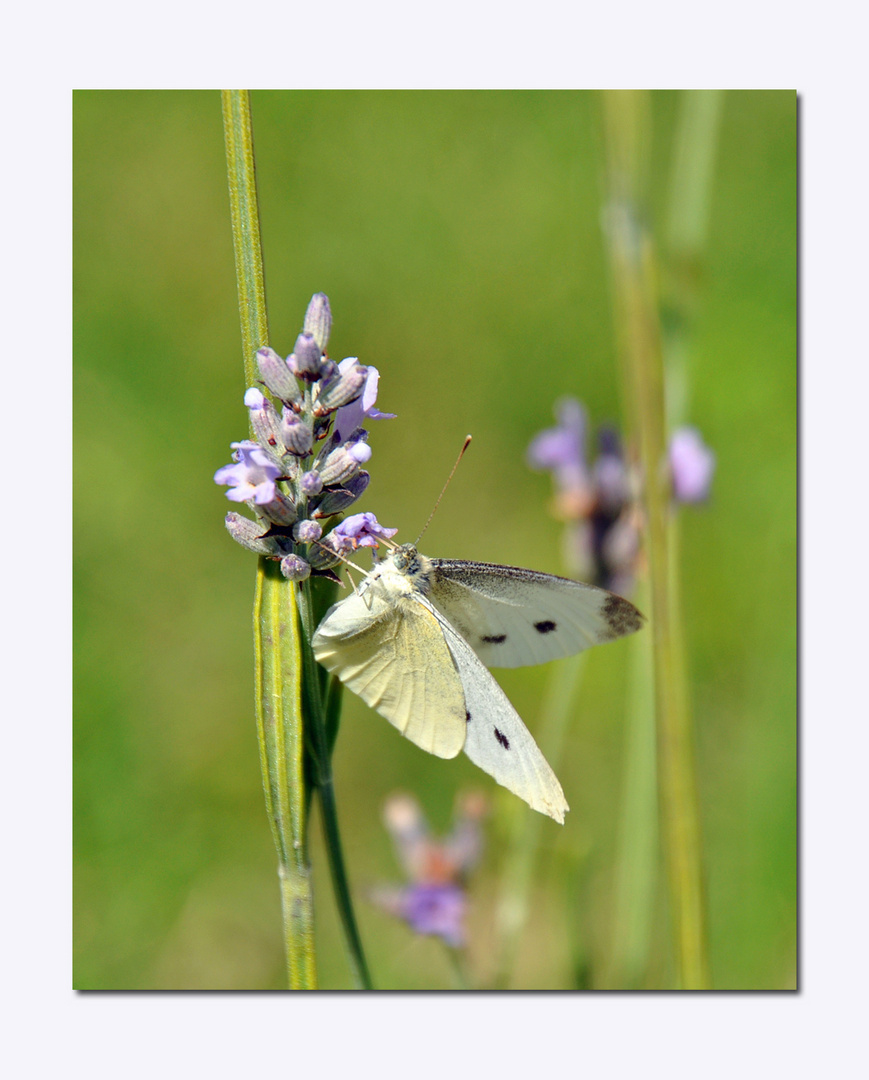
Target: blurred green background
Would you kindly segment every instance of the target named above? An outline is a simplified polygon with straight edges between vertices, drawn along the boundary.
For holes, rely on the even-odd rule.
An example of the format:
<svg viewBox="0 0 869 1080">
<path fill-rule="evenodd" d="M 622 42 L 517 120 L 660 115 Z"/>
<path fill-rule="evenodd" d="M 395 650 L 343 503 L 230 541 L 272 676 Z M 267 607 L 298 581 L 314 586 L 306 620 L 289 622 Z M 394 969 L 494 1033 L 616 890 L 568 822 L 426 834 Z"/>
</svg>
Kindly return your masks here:
<svg viewBox="0 0 869 1080">
<path fill-rule="evenodd" d="M 227 501 L 211 477 L 247 429 L 219 93 L 84 91 L 74 95 L 74 331 L 75 359 L 74 716 L 75 986 L 79 988 L 281 988 L 284 980 L 275 853 L 264 809 L 253 717 L 251 610 L 255 562 L 223 530 Z M 424 523 L 467 431 L 475 440 L 422 545 L 427 553 L 561 570 L 561 526 L 548 516 L 549 480 L 524 466 L 526 444 L 551 421 L 553 399 L 570 392 L 585 401 L 594 424 L 622 415 L 601 217 L 603 185 L 599 97 L 587 92 L 286 91 L 251 94 L 272 344 L 289 354 L 312 292 L 326 291 L 333 308 L 332 357 L 355 355 L 381 370 L 380 406 L 399 418 L 372 426 L 371 486 L 360 504 L 412 541 Z M 684 621 L 695 718 L 714 986 L 721 989 L 794 987 L 796 974 L 796 104 L 793 91 L 727 93 L 711 195 L 711 220 L 690 355 L 688 416 L 718 455 L 713 497 L 707 506 L 682 511 Z M 527 988 L 605 987 L 612 928 L 614 869 L 624 770 L 627 640 L 589 654 L 564 754 L 555 767 L 572 809 L 563 828 L 545 820 L 530 917 L 511 986 Z M 339 811 L 360 926 L 377 986 L 385 988 L 448 988 L 452 977 L 443 949 L 370 906 L 365 890 L 402 877 L 380 818 L 384 798 L 396 788 L 415 792 L 437 832 L 448 829 L 455 792 L 476 787 L 491 798 L 486 855 L 470 886 L 470 969 L 483 986 L 491 975 L 491 920 L 511 819 L 531 812 L 463 757 L 447 763 L 422 753 L 349 693 L 336 754 Z M 316 820 L 312 825 L 321 984 L 345 988 L 349 979 Z M 653 93 L 653 226 L 663 217 L 680 93 Z M 533 733 L 551 666 L 496 674 Z M 666 908 L 658 897 L 647 985 L 668 985 Z"/>
</svg>

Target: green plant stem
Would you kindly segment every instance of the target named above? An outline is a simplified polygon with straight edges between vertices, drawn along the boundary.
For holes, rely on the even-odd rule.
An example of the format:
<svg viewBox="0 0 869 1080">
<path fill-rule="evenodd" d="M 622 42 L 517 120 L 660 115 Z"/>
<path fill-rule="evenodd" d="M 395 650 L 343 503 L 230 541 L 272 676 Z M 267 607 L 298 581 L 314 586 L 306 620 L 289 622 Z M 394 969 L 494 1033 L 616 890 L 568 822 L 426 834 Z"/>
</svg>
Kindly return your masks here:
<svg viewBox="0 0 869 1080">
<path fill-rule="evenodd" d="M 645 203 L 645 165 L 651 131 L 648 95 L 637 91 L 610 91 L 603 94 L 604 131 L 607 156 L 609 206 L 608 237 L 613 279 L 614 301 L 632 429 L 637 437 L 644 488 L 651 598 L 650 610 L 655 684 L 658 791 L 669 895 L 675 939 L 678 986 L 688 990 L 709 986 L 704 892 L 701 865 L 701 843 L 691 717 L 687 702 L 671 548 L 669 475 L 666 466 L 665 386 L 658 307 L 656 263 Z"/>
<path fill-rule="evenodd" d="M 704 253 L 710 217 L 713 172 L 725 91 L 712 89 L 685 90 L 680 93 L 666 217 L 666 240 L 662 294 L 663 347 L 666 376 L 667 416 L 672 428 L 682 424 L 688 412 L 690 384 L 688 377 L 689 340 L 698 303 L 704 267 Z"/>
<path fill-rule="evenodd" d="M 335 730 L 334 706 L 328 710 L 323 705 L 320 673 L 310 645 L 315 627 L 310 581 L 304 582 L 300 593 L 300 601 L 303 631 L 301 643 L 302 660 L 305 676 L 307 730 L 310 738 L 310 749 L 314 764 L 315 784 L 320 802 L 326 846 L 337 907 L 344 931 L 351 971 L 357 987 L 371 990 L 372 984 L 355 917 L 344 861 L 338 821 L 331 761 L 330 726 Z"/>
<path fill-rule="evenodd" d="M 455 984 L 455 989 L 462 991 L 471 991 L 473 987 L 468 975 L 466 958 L 464 950 L 460 948 L 454 948 L 449 945 L 445 946 L 451 970 Z"/>
<path fill-rule="evenodd" d="M 257 728 L 266 807 L 279 858 L 279 874 L 285 949 L 289 986 L 294 989 L 314 989 L 317 985 L 312 882 L 307 850 L 307 802 L 304 769 L 303 677 L 302 644 L 295 586 L 282 577 L 276 562 L 260 558 L 257 571 L 254 608 L 255 691 Z M 255 352 L 269 341 L 255 174 L 249 96 L 245 90 L 222 91 L 225 142 L 246 386 L 253 385 L 256 379 Z"/>
<path fill-rule="evenodd" d="M 267 812 L 278 852 L 285 949 L 290 989 L 315 989 L 317 984 L 311 873 L 307 858 L 302 707 L 302 646 L 295 592 L 292 584 L 282 577 L 276 561 L 259 558 L 254 607 L 254 631 L 257 728 Z"/>
<path fill-rule="evenodd" d="M 643 986 L 648 973 L 657 877 L 658 824 L 656 802 L 655 704 L 648 691 L 653 682 L 651 638 L 646 632 L 631 636 L 628 648 L 630 664 L 627 693 L 627 712 L 622 800 L 614 881 L 612 940 L 605 978 L 607 987 L 618 989 L 635 989 Z M 641 584 L 641 593 L 634 599 L 641 610 L 648 610 L 648 598 Z"/>
<path fill-rule="evenodd" d="M 253 386 L 257 378 L 255 355 L 257 350 L 268 343 L 268 326 L 255 171 L 255 165 L 249 94 L 247 90 L 225 90 L 221 92 L 233 239 L 241 325 L 245 386 Z"/>
</svg>

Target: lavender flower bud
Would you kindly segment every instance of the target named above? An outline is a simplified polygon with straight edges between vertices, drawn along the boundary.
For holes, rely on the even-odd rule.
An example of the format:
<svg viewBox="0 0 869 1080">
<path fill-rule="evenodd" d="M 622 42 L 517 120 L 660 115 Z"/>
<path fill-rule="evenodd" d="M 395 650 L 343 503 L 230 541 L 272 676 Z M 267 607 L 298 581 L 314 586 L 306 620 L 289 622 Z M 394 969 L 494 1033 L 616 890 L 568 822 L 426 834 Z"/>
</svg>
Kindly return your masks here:
<svg viewBox="0 0 869 1080">
<path fill-rule="evenodd" d="M 321 377 L 322 351 L 311 334 L 301 333 L 297 339 L 294 351 L 287 361 L 290 368 L 295 375 L 310 382 L 314 382 Z"/>
<path fill-rule="evenodd" d="M 313 543 L 320 540 L 322 536 L 322 528 L 317 521 L 306 519 L 296 524 L 293 530 L 293 535 L 297 542 L 306 544 Z"/>
<path fill-rule="evenodd" d="M 284 407 L 279 430 L 280 436 L 286 448 L 287 452 L 298 457 L 305 457 L 310 453 L 313 442 L 313 433 L 311 427 L 299 419 L 292 410 Z"/>
<path fill-rule="evenodd" d="M 303 327 L 305 333 L 312 335 L 321 351 L 325 351 L 331 329 L 332 317 L 328 297 L 321 292 L 313 295 L 307 309 Z"/>
<path fill-rule="evenodd" d="M 359 365 L 354 357 L 354 362 L 329 383 L 319 394 L 314 405 L 314 415 L 323 416 L 351 403 L 361 395 L 365 387 L 368 373 L 366 367 Z"/>
<path fill-rule="evenodd" d="M 367 444 L 361 436 L 357 441 L 346 444 L 346 451 L 360 464 L 365 464 L 371 458 L 372 454 L 371 448 Z"/>
<path fill-rule="evenodd" d="M 275 498 L 269 502 L 258 507 L 259 511 L 271 521 L 279 525 L 291 525 L 296 521 L 298 516 L 295 504 L 285 493 L 276 488 L 275 493 Z"/>
<path fill-rule="evenodd" d="M 323 463 L 318 469 L 319 474 L 324 486 L 340 485 L 351 478 L 359 468 L 359 462 L 343 447 L 338 447 L 329 454 Z"/>
<path fill-rule="evenodd" d="M 249 408 L 251 425 L 259 443 L 263 446 L 268 446 L 276 455 L 281 456 L 286 452 L 280 434 L 280 424 L 275 409 L 269 400 L 256 388 L 250 388 L 245 392 L 244 403 Z"/>
<path fill-rule="evenodd" d="M 313 516 L 317 518 L 324 518 L 342 512 L 359 499 L 369 484 L 370 474 L 362 470 L 349 480 L 344 487 L 325 492 L 318 501 Z"/>
<path fill-rule="evenodd" d="M 260 555 L 275 555 L 280 554 L 280 545 L 274 538 L 262 538 L 264 526 L 236 512 L 228 512 L 225 518 L 225 525 L 231 537 L 237 542 L 248 549 Z"/>
<path fill-rule="evenodd" d="M 324 485 L 320 476 L 317 472 L 312 470 L 303 474 L 300 481 L 300 485 L 302 493 L 309 497 L 319 494 L 322 490 Z"/>
<path fill-rule="evenodd" d="M 301 402 L 303 397 L 297 382 L 285 361 L 271 347 L 263 347 L 257 351 L 256 356 L 257 365 L 263 384 L 278 398 L 284 402 Z"/>
<path fill-rule="evenodd" d="M 321 361 L 320 374 L 321 383 L 326 384 L 334 378 L 340 368 L 331 360 L 324 356 Z"/>
<path fill-rule="evenodd" d="M 310 577 L 311 569 L 309 562 L 297 555 L 293 554 L 289 554 L 280 560 L 280 567 L 282 575 L 289 580 L 298 582 L 303 581 Z"/>
<path fill-rule="evenodd" d="M 330 534 L 325 540 L 316 543 L 312 543 L 308 550 L 308 560 L 313 568 L 319 570 L 328 569 L 338 564 L 341 560 L 339 556 L 332 547 Z"/>
</svg>

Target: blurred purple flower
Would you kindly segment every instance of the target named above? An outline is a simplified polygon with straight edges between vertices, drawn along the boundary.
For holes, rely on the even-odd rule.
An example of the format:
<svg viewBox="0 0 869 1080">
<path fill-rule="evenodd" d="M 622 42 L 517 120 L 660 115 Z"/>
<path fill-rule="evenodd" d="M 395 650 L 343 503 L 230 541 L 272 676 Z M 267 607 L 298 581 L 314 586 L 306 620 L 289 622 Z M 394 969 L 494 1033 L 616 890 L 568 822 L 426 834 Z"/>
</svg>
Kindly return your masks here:
<svg viewBox="0 0 869 1080">
<path fill-rule="evenodd" d="M 373 892 L 372 899 L 383 909 L 407 922 L 416 933 L 441 937 L 452 948 L 462 947 L 465 940 L 464 923 L 467 901 L 463 884 L 468 872 L 478 861 L 482 847 L 481 820 L 485 813 L 486 803 L 480 795 L 466 796 L 459 802 L 452 832 L 440 842 L 431 838 L 427 824 L 417 801 L 409 795 L 397 794 L 389 799 L 384 810 L 384 822 L 393 839 L 397 853 L 410 882 L 407 886 L 381 887 Z"/>
<path fill-rule="evenodd" d="M 695 503 L 703 501 L 708 498 L 715 467 L 715 454 L 705 445 L 697 428 L 686 426 L 677 429 L 671 437 L 669 449 L 669 459 L 671 470 L 674 496 L 677 501 L 683 503 Z"/>
<path fill-rule="evenodd" d="M 626 461 L 617 430 L 609 425 L 599 428 L 599 454 L 590 466 L 585 456 L 586 411 L 580 402 L 566 397 L 555 405 L 558 426 L 539 433 L 528 448 L 528 460 L 531 467 L 551 470 L 555 486 L 554 517 L 566 522 L 565 559 L 571 573 L 624 596 L 630 593 L 642 559 L 643 516 L 639 499 L 639 479 Z M 674 500 L 681 503 L 698 502 L 707 497 L 716 459 L 694 428 L 680 428 L 674 433 L 669 450 Z"/>
<path fill-rule="evenodd" d="M 602 427 L 598 435 L 600 455 L 589 465 L 586 454 L 587 413 L 583 405 L 574 398 L 564 398 L 556 403 L 555 410 L 558 425 L 537 435 L 528 448 L 528 461 L 533 468 L 551 470 L 555 488 L 553 511 L 555 517 L 567 523 L 565 538 L 565 560 L 571 573 L 607 589 L 630 588 L 633 575 L 633 556 L 627 561 L 627 553 L 630 548 L 627 525 L 621 529 L 622 541 L 614 551 L 609 541 L 614 527 L 620 520 L 630 501 L 631 479 L 623 455 L 618 434 L 613 427 Z"/>
<path fill-rule="evenodd" d="M 275 501 L 275 481 L 281 474 L 281 469 L 258 443 L 247 440 L 231 444 L 235 464 L 224 466 L 215 473 L 214 481 L 219 484 L 230 485 L 230 489 L 226 494 L 228 499 L 239 502 L 251 500 L 258 504 L 265 504 Z"/>
<path fill-rule="evenodd" d="M 556 485 L 556 498 L 563 515 L 568 517 L 581 510 L 587 509 L 591 496 L 591 482 L 589 477 L 585 453 L 587 421 L 586 411 L 580 402 L 567 396 L 556 403 L 554 410 L 558 426 L 540 432 L 532 441 L 528 448 L 527 461 L 532 468 L 551 471 Z"/>
<path fill-rule="evenodd" d="M 368 547 L 377 548 L 379 539 L 390 538 L 396 534 L 398 530 L 384 527 L 378 523 L 375 515 L 369 511 L 352 515 L 343 521 L 332 531 L 331 535 L 337 542 L 338 549 L 355 550 L 360 547 Z"/>
<path fill-rule="evenodd" d="M 435 885 L 418 884 L 409 888 L 405 891 L 401 915 L 418 934 L 438 936 L 454 948 L 464 945 L 464 929 L 463 924 L 466 906 L 465 892 L 460 886 L 451 884 Z"/>
</svg>

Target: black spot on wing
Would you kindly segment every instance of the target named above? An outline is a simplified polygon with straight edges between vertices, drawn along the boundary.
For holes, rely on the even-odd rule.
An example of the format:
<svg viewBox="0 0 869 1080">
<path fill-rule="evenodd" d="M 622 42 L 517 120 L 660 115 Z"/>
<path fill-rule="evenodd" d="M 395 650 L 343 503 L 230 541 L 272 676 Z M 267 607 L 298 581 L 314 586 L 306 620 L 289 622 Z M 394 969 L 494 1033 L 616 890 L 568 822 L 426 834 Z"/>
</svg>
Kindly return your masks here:
<svg viewBox="0 0 869 1080">
<path fill-rule="evenodd" d="M 500 634 L 481 637 L 481 642 L 489 644 L 500 644 L 506 641 L 507 635 L 505 634 Z"/>
<path fill-rule="evenodd" d="M 636 631 L 642 626 L 644 619 L 640 612 L 628 601 L 614 594 L 609 594 L 601 610 L 610 632 L 608 638 L 615 638 Z"/>
<path fill-rule="evenodd" d="M 508 739 L 496 726 L 493 730 L 496 738 L 500 745 L 505 749 L 509 749 L 510 744 Z"/>
<path fill-rule="evenodd" d="M 534 623 L 534 626 L 537 631 L 542 634 L 546 634 L 556 630 L 557 625 L 554 621 L 548 620 L 544 620 Z"/>
<path fill-rule="evenodd" d="M 466 715 L 465 720 L 466 718 L 466 723 L 469 723 L 471 720 L 471 716 L 470 712 L 466 709 Z"/>
</svg>

